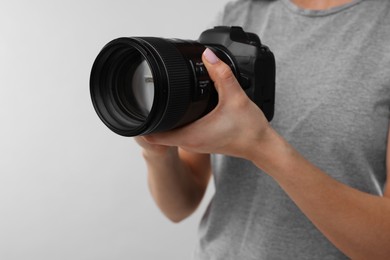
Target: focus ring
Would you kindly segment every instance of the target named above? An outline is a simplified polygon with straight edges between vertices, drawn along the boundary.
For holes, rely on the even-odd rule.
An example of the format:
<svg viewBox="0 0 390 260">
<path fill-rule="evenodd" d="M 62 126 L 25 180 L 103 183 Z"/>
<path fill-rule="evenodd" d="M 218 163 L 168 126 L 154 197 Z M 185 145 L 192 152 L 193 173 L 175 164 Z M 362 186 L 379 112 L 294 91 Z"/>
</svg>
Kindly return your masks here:
<svg viewBox="0 0 390 260">
<path fill-rule="evenodd" d="M 168 91 L 166 109 L 159 124 L 154 129 L 150 129 L 150 131 L 163 131 L 173 129 L 183 116 L 191 102 L 192 75 L 188 66 L 189 66 L 183 56 L 173 43 L 161 38 L 149 37 L 142 37 L 141 39 L 148 43 L 159 55 L 165 67 L 167 76 Z M 154 83 L 158 85 L 158 82 Z"/>
</svg>

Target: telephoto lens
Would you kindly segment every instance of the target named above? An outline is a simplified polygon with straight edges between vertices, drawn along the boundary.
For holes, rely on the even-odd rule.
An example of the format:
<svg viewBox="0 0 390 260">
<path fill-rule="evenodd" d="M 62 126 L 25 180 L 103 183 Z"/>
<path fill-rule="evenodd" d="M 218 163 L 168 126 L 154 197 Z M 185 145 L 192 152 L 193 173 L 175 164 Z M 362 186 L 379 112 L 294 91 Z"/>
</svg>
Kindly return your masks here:
<svg viewBox="0 0 390 260">
<path fill-rule="evenodd" d="M 261 44 L 259 37 L 252 33 L 244 32 L 241 27 L 216 27 L 203 32 L 198 41 L 159 38 L 155 37 L 127 37 L 115 39 L 104 46 L 98 55 L 93 65 L 90 78 L 90 89 L 92 102 L 99 117 L 109 129 L 122 136 L 135 136 L 170 130 L 182 126 L 200 118 L 212 110 L 218 102 L 218 96 L 213 84 L 201 59 L 202 53 L 208 47 L 224 62 L 229 65 L 242 87 L 250 98 L 261 108 L 268 120 L 272 120 L 274 108 L 275 84 L 275 61 L 272 53 L 267 46 Z"/>
</svg>

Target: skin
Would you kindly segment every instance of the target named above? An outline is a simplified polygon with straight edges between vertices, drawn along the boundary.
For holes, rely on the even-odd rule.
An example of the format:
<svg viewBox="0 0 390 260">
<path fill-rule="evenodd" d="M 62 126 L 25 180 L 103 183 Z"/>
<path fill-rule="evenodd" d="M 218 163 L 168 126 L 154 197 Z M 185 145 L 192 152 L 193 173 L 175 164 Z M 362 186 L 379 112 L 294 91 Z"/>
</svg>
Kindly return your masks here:
<svg viewBox="0 0 390 260">
<path fill-rule="evenodd" d="M 349 3 L 352 0 L 315 0 L 317 1 L 309 0 L 293 0 L 292 2 L 298 6 L 306 9 L 317 10 L 323 10 Z"/>
<path fill-rule="evenodd" d="M 337 181 L 305 159 L 281 136 L 269 125 L 261 110 L 246 96 L 228 66 L 221 61 L 203 54 L 202 59 L 216 87 L 219 97 L 219 102 L 216 108 L 206 116 L 185 127 L 168 132 L 134 138 L 143 148 L 143 153 L 148 169 L 148 181 L 152 196 L 163 213 L 174 222 L 179 222 L 193 213 L 198 206 L 204 194 L 211 175 L 209 154 L 217 153 L 239 157 L 249 160 L 273 178 L 320 231 L 338 248 L 349 257 L 355 259 L 390 259 L 390 192 L 390 188 L 388 184 L 382 197 L 371 195 L 352 188 Z M 317 1 L 323 10 L 350 1 Z M 312 3 L 316 1 L 295 0 L 295 4 L 305 8 L 317 8 Z M 387 145 L 387 174 L 390 179 L 390 141 Z M 390 132 L 387 139 L 390 140 Z"/>
</svg>

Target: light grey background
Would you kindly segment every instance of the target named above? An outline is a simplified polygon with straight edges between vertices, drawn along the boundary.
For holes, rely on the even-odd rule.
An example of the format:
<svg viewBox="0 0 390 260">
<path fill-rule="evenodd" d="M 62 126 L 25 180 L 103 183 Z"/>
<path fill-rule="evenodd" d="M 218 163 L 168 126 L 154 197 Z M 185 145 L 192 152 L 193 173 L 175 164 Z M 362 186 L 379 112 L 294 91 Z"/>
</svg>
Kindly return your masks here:
<svg viewBox="0 0 390 260">
<path fill-rule="evenodd" d="M 65 259 L 190 259 L 196 238 L 197 227 L 202 213 L 214 190 L 210 187 L 205 201 L 195 215 L 179 224 L 173 224 L 163 217 L 152 200 L 147 189 L 145 167 L 139 148 L 132 139 L 118 136 L 108 130 L 100 121 L 94 111 L 89 97 L 89 72 L 94 59 L 103 45 L 112 39 L 122 36 L 155 36 L 194 39 L 211 24 L 226 0 L 201 0 L 195 1 L 173 0 L 111 1 L 107 0 L 69 1 L 9 1 L 1 0 L 0 5 L 0 260 L 24 259 L 50 260 Z"/>
</svg>

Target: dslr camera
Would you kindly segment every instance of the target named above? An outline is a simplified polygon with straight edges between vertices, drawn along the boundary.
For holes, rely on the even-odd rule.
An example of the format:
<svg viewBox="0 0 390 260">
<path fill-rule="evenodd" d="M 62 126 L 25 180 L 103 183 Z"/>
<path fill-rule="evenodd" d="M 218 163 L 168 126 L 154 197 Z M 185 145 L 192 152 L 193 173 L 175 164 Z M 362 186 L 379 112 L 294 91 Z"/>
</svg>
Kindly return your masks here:
<svg viewBox="0 0 390 260">
<path fill-rule="evenodd" d="M 90 91 L 93 105 L 99 117 L 109 129 L 122 136 L 135 136 L 170 130 L 182 126 L 198 119 L 211 111 L 218 104 L 218 95 L 213 84 L 201 59 L 204 49 L 209 48 L 224 62 L 229 65 L 236 78 L 248 96 L 263 112 L 268 120 L 272 120 L 274 112 L 275 86 L 275 61 L 274 56 L 267 46 L 262 44 L 259 37 L 253 33 L 246 32 L 240 27 L 232 27 L 220 26 L 203 32 L 197 41 L 151 37 L 124 37 L 113 40 L 104 46 L 94 62 L 90 77 Z"/>
</svg>

